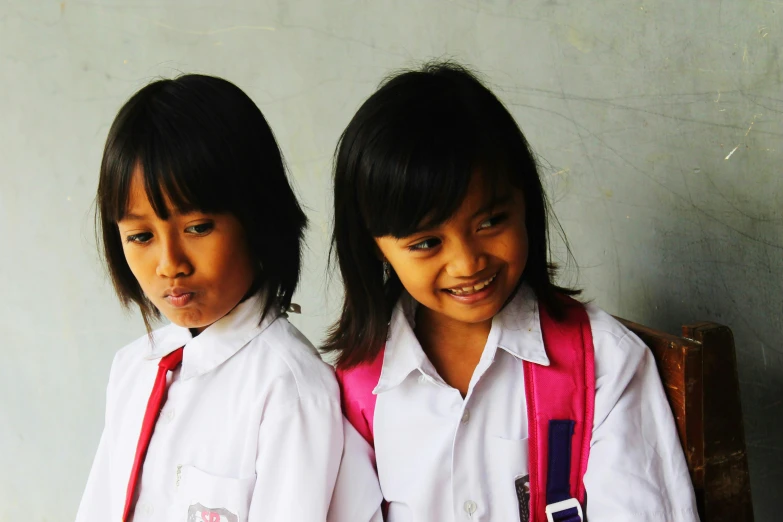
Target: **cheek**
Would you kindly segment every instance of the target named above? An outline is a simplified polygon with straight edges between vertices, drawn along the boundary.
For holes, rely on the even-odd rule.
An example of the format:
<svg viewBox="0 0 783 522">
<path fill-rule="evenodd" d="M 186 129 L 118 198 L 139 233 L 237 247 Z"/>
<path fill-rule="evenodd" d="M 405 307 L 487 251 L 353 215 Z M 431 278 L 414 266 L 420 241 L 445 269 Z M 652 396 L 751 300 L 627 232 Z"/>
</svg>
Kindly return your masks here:
<svg viewBox="0 0 783 522">
<path fill-rule="evenodd" d="M 126 245 L 123 249 L 126 262 L 135 278 L 142 284 L 147 277 L 149 271 L 147 258 L 150 256 L 146 253 L 137 248 L 132 245 Z M 154 272 L 154 267 L 152 269 Z"/>
<path fill-rule="evenodd" d="M 528 255 L 528 244 L 527 235 L 525 229 L 515 228 L 509 232 L 498 238 L 489 245 L 487 250 L 494 257 L 509 265 L 516 267 L 519 271 L 523 270 L 526 264 Z"/>
<path fill-rule="evenodd" d="M 241 272 L 241 259 L 237 252 L 230 252 L 230 245 L 223 242 L 219 242 L 214 244 L 209 245 L 206 252 L 202 251 L 198 259 L 199 260 L 196 272 L 203 278 L 211 280 L 217 279 L 230 281 L 238 277 Z"/>
<path fill-rule="evenodd" d="M 517 232 L 513 242 L 509 247 L 508 255 L 511 259 L 510 260 L 517 268 L 516 272 L 519 273 L 515 275 L 521 275 L 527 263 L 528 255 L 528 240 L 526 232 L 523 227 L 523 229 Z"/>
<path fill-rule="evenodd" d="M 255 272 L 249 250 L 248 246 L 245 242 L 244 237 L 236 233 L 222 239 L 219 243 L 212 245 L 211 252 L 211 262 L 205 263 L 203 269 L 223 279 L 233 281 L 239 283 L 243 283 L 248 279 L 252 280 L 255 276 Z"/>
<path fill-rule="evenodd" d="M 437 286 L 437 280 L 438 270 L 423 260 L 417 260 L 404 263 L 398 263 L 395 270 L 403 285 L 409 293 L 416 297 L 416 294 L 424 294 L 428 295 L 432 293 L 432 289 Z"/>
<path fill-rule="evenodd" d="M 526 261 L 528 253 L 528 239 L 527 234 L 525 229 L 523 228 L 519 236 L 516 246 L 517 255 L 523 263 Z"/>
</svg>

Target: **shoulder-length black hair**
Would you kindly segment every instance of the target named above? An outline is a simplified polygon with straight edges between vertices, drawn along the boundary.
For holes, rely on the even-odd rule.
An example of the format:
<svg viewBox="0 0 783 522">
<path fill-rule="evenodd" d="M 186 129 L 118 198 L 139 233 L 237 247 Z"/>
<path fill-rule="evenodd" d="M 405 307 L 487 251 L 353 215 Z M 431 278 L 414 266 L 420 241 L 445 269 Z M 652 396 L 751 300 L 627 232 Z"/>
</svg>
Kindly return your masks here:
<svg viewBox="0 0 783 522">
<path fill-rule="evenodd" d="M 556 318 L 562 318 L 564 302 L 559 296 L 579 293 L 554 284 L 555 267 L 548 262 L 548 204 L 533 155 L 523 134 L 504 105 L 467 68 L 451 63 L 429 63 L 419 70 L 401 72 L 388 77 L 376 92 L 362 105 L 341 136 L 335 153 L 334 176 L 334 225 L 331 254 L 336 255 L 344 286 L 344 299 L 341 316 L 331 328 L 323 350 L 336 353 L 338 366 L 345 368 L 373 360 L 386 340 L 391 312 L 402 291 L 401 281 L 393 274 L 386 278 L 374 238 L 384 236 L 405 237 L 426 226 L 434 226 L 447 220 L 463 201 L 472 175 L 478 170 L 493 184 L 505 179 L 524 193 L 529 252 L 522 278 L 534 291 L 539 301 Z"/>
<path fill-rule="evenodd" d="M 143 293 L 125 259 L 117 224 L 127 211 L 129 190 L 134 170 L 138 164 L 143 172 L 146 194 L 159 218 L 168 219 L 166 196 L 177 210 L 233 214 L 241 222 L 258 272 L 254 289 L 267 295 L 262 311 L 265 315 L 273 306 L 288 307 L 300 277 L 302 239 L 307 221 L 287 178 L 283 157 L 271 130 L 259 109 L 241 89 L 224 79 L 203 75 L 188 74 L 177 78 L 154 81 L 133 95 L 118 112 L 109 132 L 100 169 L 96 211 L 96 235 L 100 236 L 104 257 L 114 287 L 123 306 L 137 303 L 149 332 L 151 319 L 159 319 L 160 313 Z"/>
</svg>

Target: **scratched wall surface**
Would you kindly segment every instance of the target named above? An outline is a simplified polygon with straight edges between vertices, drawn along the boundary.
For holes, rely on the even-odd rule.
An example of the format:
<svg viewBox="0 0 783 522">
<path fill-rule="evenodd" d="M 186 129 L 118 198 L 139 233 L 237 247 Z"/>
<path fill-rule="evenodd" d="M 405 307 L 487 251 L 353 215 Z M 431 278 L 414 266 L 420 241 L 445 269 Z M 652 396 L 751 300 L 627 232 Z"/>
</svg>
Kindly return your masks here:
<svg viewBox="0 0 783 522">
<path fill-rule="evenodd" d="M 75 512 L 101 429 L 105 385 L 113 352 L 144 331 L 137 314 L 124 314 L 114 300 L 96 255 L 91 214 L 102 142 L 117 108 L 134 91 L 155 77 L 195 71 L 224 76 L 242 86 L 262 108 L 277 134 L 312 220 L 303 286 L 297 297 L 305 312 L 293 320 L 317 343 L 334 313 L 340 289 L 324 284 L 329 220 L 329 165 L 335 141 L 356 108 L 389 70 L 434 57 L 452 57 L 478 68 L 508 105 L 541 158 L 546 183 L 581 270 L 568 272 L 607 311 L 674 332 L 682 322 L 704 319 L 728 324 L 735 330 L 757 521 L 778 520 L 776 499 L 783 484 L 783 277 L 783 142 L 783 2 L 754 0 L 691 2 L 654 0 L 587 2 L 561 0 L 329 2 L 253 0 L 176 2 L 0 0 L 0 357 L 0 520 L 68 520 Z"/>
</svg>

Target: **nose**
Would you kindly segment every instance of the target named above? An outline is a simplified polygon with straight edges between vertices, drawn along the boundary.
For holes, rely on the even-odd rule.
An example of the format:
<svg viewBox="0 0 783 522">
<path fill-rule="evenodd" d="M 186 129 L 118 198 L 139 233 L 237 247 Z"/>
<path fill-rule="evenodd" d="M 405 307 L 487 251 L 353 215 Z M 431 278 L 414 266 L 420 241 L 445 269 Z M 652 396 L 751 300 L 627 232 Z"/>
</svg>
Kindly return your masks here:
<svg viewBox="0 0 783 522">
<path fill-rule="evenodd" d="M 464 239 L 453 243 L 452 250 L 446 269 L 448 275 L 455 278 L 470 278 L 483 271 L 487 268 L 487 257 L 478 243 Z"/>
<path fill-rule="evenodd" d="M 161 249 L 157 267 L 156 268 L 156 274 L 161 277 L 170 278 L 175 278 L 189 275 L 193 272 L 193 267 L 176 237 L 163 238 L 160 242 Z"/>
</svg>

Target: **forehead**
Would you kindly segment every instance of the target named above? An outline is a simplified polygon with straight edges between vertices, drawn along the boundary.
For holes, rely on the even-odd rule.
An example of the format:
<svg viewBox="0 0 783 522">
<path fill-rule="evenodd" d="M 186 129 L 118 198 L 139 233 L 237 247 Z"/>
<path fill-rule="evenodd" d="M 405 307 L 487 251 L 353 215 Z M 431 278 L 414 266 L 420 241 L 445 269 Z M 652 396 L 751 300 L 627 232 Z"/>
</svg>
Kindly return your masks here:
<svg viewBox="0 0 783 522">
<path fill-rule="evenodd" d="M 480 171 L 476 171 L 472 176 L 463 199 L 451 218 L 447 222 L 460 217 L 469 218 L 483 211 L 491 211 L 494 206 L 506 204 L 512 200 L 521 199 L 521 190 L 511 185 L 507 176 L 501 175 L 486 176 Z"/>
<path fill-rule="evenodd" d="M 150 200 L 144 185 L 143 171 L 140 166 L 136 166 L 132 174 L 128 194 L 128 200 L 126 205 L 129 210 L 145 206 L 151 208 Z"/>
<path fill-rule="evenodd" d="M 125 209 L 119 221 L 136 217 L 157 217 L 165 220 L 170 215 L 177 212 L 177 208 L 172 202 L 168 194 L 162 187 L 158 187 L 165 209 L 165 215 L 161 215 L 153 205 L 150 193 L 145 184 L 145 179 L 144 172 L 141 166 L 137 164 L 133 170 L 128 188 L 127 199 L 125 203 Z"/>
</svg>

